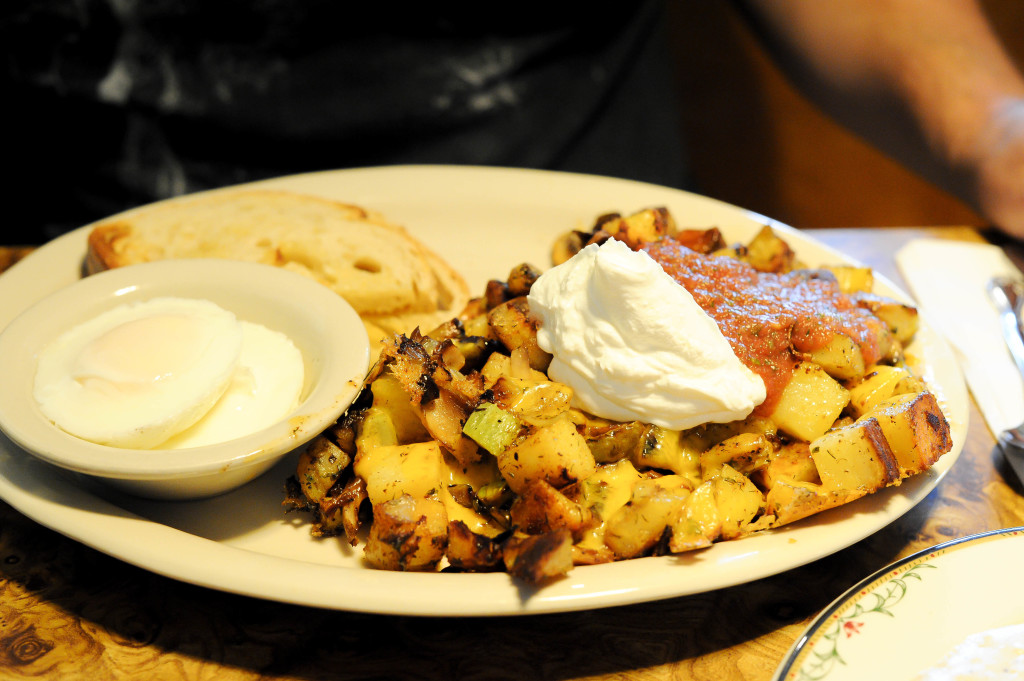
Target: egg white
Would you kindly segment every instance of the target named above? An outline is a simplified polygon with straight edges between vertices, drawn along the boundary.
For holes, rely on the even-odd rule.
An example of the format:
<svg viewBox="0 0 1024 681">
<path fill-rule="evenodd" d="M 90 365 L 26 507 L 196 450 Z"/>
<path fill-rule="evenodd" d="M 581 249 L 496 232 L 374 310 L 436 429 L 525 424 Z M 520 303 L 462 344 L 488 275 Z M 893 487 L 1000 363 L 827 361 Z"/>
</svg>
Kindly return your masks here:
<svg viewBox="0 0 1024 681">
<path fill-rule="evenodd" d="M 68 330 L 39 352 L 33 393 L 43 414 L 60 428 L 82 439 L 115 447 L 148 449 L 155 447 L 202 418 L 228 389 L 242 355 L 243 327 L 233 314 L 208 301 L 167 297 L 118 306 Z"/>
<path fill-rule="evenodd" d="M 242 321 L 243 341 L 239 364 L 227 389 L 206 415 L 192 426 L 159 445 L 159 449 L 179 449 L 223 442 L 264 428 L 286 417 L 298 405 L 304 381 L 304 368 L 302 354 L 286 335 L 257 324 Z"/>
</svg>

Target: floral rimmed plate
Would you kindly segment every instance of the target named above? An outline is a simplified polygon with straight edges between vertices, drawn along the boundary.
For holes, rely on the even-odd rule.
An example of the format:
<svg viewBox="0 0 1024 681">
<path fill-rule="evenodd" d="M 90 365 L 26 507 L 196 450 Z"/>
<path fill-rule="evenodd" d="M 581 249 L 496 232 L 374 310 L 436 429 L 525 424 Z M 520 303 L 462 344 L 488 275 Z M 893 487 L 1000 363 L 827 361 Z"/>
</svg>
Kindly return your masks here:
<svg viewBox="0 0 1024 681">
<path fill-rule="evenodd" d="M 1018 592 L 1021 566 L 1024 562 L 1024 527 L 988 532 L 942 543 L 896 562 L 870 576 L 847 591 L 820 614 L 796 642 L 774 676 L 774 681 L 915 680 L 921 673 L 942 663 L 945 657 L 975 635 L 1024 623 L 1024 598 Z"/>
</svg>

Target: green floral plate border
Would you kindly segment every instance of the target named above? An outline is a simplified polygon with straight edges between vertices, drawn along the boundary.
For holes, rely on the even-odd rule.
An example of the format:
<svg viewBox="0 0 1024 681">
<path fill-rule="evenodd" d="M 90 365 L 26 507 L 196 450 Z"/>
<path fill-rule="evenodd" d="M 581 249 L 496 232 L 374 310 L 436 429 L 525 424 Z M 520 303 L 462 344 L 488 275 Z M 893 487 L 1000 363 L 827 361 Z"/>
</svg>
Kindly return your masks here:
<svg viewBox="0 0 1024 681">
<path fill-rule="evenodd" d="M 821 612 L 798 639 L 776 671 L 773 681 L 841 681 L 848 679 L 912 679 L 917 672 L 939 661 L 942 655 L 969 634 L 991 628 L 1024 622 L 1024 595 L 1006 589 L 1020 587 L 1019 571 L 1024 557 L 1024 526 L 976 534 L 942 543 L 895 562 L 859 582 Z"/>
</svg>

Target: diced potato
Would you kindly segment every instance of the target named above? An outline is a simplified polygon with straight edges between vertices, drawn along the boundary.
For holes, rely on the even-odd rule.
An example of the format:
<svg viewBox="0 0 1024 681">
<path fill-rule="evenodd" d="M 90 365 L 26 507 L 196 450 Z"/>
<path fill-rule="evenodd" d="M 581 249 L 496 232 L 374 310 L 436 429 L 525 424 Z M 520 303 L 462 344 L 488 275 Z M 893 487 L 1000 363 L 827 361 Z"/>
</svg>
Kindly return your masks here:
<svg viewBox="0 0 1024 681">
<path fill-rule="evenodd" d="M 533 285 L 542 273 L 535 267 L 527 263 L 522 263 L 513 267 L 509 272 L 506 283 L 510 296 L 514 297 L 527 296 Z"/>
<path fill-rule="evenodd" d="M 563 263 L 580 251 L 585 245 L 583 233 L 576 231 L 565 232 L 553 242 L 551 252 L 551 260 L 553 265 L 558 265 Z"/>
<path fill-rule="evenodd" d="M 816 466 L 810 454 L 809 444 L 801 441 L 793 441 L 785 444 L 772 454 L 768 465 L 751 477 L 764 489 L 771 489 L 779 479 L 786 479 L 804 482 L 820 483 Z"/>
<path fill-rule="evenodd" d="M 593 455 L 598 463 L 613 463 L 624 459 L 637 458 L 642 450 L 643 442 L 649 426 L 638 421 L 621 423 L 610 422 L 605 425 L 588 427 L 584 434 Z"/>
<path fill-rule="evenodd" d="M 448 523 L 443 504 L 436 500 L 403 495 L 374 506 L 374 518 L 364 551 L 364 558 L 374 567 L 389 570 L 433 570 L 444 556 L 447 541 Z"/>
<path fill-rule="evenodd" d="M 577 536 L 577 547 L 591 556 L 599 556 L 607 554 L 610 561 L 613 557 L 604 541 L 605 525 L 601 522 L 611 517 L 631 499 L 633 486 L 643 478 L 629 460 L 622 460 L 615 463 L 601 466 L 594 473 L 583 480 L 576 486 L 577 494 L 576 499 L 584 508 L 588 509 L 597 522 Z"/>
<path fill-rule="evenodd" d="M 916 333 L 919 327 L 919 315 L 916 307 L 886 297 L 868 293 L 856 295 L 858 305 L 868 310 L 885 323 L 895 340 L 902 344 L 908 343 Z"/>
<path fill-rule="evenodd" d="M 604 541 L 618 559 L 631 558 L 647 552 L 662 538 L 667 528 L 677 523 L 682 516 L 685 499 L 690 495 L 690 488 L 684 484 L 668 487 L 657 479 L 639 481 L 634 487 L 629 503 L 620 508 L 606 523 Z"/>
<path fill-rule="evenodd" d="M 764 507 L 764 497 L 759 489 L 745 476 L 727 464 L 722 466 L 720 475 L 712 480 L 716 508 L 721 527 L 721 538 L 730 539 L 743 534 L 743 528 L 754 520 Z"/>
<path fill-rule="evenodd" d="M 773 517 L 775 526 L 787 524 L 845 503 L 848 499 L 847 495 L 825 489 L 819 484 L 782 478 L 776 481 L 766 495 L 766 514 Z"/>
<path fill-rule="evenodd" d="M 637 245 L 656 240 L 661 236 L 675 234 L 677 230 L 674 220 L 669 212 L 664 208 L 659 207 L 641 210 L 626 217 L 613 217 L 602 222 L 601 229 L 627 243 L 633 245 Z"/>
<path fill-rule="evenodd" d="M 525 350 L 532 368 L 539 371 L 546 370 L 551 360 L 551 355 L 539 348 L 536 337 L 536 323 L 528 312 L 528 304 L 525 297 L 517 297 L 499 305 L 488 312 L 489 323 L 495 335 L 510 351 L 521 347 Z"/>
<path fill-rule="evenodd" d="M 865 418 L 849 426 L 833 429 L 810 443 L 810 451 L 824 489 L 845 493 L 856 492 L 869 493 L 899 480 L 899 466 L 878 422 L 872 418 Z"/>
<path fill-rule="evenodd" d="M 504 409 L 514 414 L 523 421 L 535 425 L 542 425 L 559 417 L 570 409 L 573 391 L 566 385 L 548 380 L 539 381 L 502 375 L 493 385 L 494 401 Z"/>
<path fill-rule="evenodd" d="M 847 335 L 836 333 L 824 346 L 799 354 L 805 359 L 821 367 L 827 374 L 839 380 L 849 380 L 859 378 L 865 374 L 865 363 L 863 353 L 855 341 Z"/>
<path fill-rule="evenodd" d="M 676 242 L 699 253 L 709 254 L 726 247 L 726 242 L 720 230 L 716 226 L 705 229 L 681 229 L 673 236 Z"/>
<path fill-rule="evenodd" d="M 466 310 L 459 317 L 462 324 L 463 330 L 466 336 L 488 338 L 494 338 L 482 299 L 475 299 L 468 304 Z"/>
<path fill-rule="evenodd" d="M 564 575 L 572 569 L 574 552 L 571 532 L 563 529 L 538 535 L 525 535 L 517 534 L 509 538 L 503 545 L 503 558 L 506 569 L 512 576 L 530 584 L 537 584 Z"/>
<path fill-rule="evenodd" d="M 488 570 L 499 564 L 501 560 L 501 552 L 500 543 L 492 537 L 474 532 L 462 521 L 450 521 L 448 531 L 447 544 L 445 554 L 449 562 L 453 567 L 464 570 Z"/>
<path fill-rule="evenodd" d="M 341 473 L 352 461 L 352 457 L 325 436 L 319 436 L 313 440 L 300 456 L 296 470 L 296 476 L 306 498 L 315 503 L 319 503 L 337 480 Z"/>
<path fill-rule="evenodd" d="M 709 255 L 716 257 L 720 257 L 731 258 L 737 260 L 743 260 L 746 253 L 746 248 L 740 244 L 730 246 L 726 246 L 713 250 Z"/>
<path fill-rule="evenodd" d="M 756 269 L 764 272 L 785 273 L 793 269 L 795 261 L 795 255 L 788 243 L 779 237 L 767 224 L 758 233 L 747 245 L 744 260 Z"/>
<path fill-rule="evenodd" d="M 566 496 L 543 480 L 532 480 L 514 501 L 510 510 L 510 516 L 514 526 L 532 535 L 564 528 L 574 533 L 578 532 L 592 523 L 593 515 L 589 508 L 582 506 Z"/>
<path fill-rule="evenodd" d="M 714 480 L 709 480 L 700 484 L 686 499 L 680 519 L 673 525 L 669 545 L 670 550 L 674 553 L 705 547 L 720 537 L 722 530 L 722 522 L 716 501 Z"/>
<path fill-rule="evenodd" d="M 929 392 L 897 396 L 872 408 L 864 417 L 877 421 L 898 463 L 900 474 L 904 476 L 920 472 L 928 468 L 952 447 L 949 424 L 942 412 L 934 395 Z"/>
<path fill-rule="evenodd" d="M 690 441 L 685 441 L 680 431 L 669 430 L 658 426 L 650 426 L 646 432 L 640 449 L 634 453 L 632 460 L 636 468 L 649 468 L 670 471 L 688 478 L 695 484 L 700 482 L 700 449 L 692 447 Z"/>
<path fill-rule="evenodd" d="M 579 500 L 600 519 L 605 520 L 609 518 L 631 498 L 633 486 L 643 478 L 629 460 L 623 460 L 613 464 L 601 466 L 593 474 L 582 480 L 579 486 Z"/>
<path fill-rule="evenodd" d="M 887 326 L 883 323 L 879 323 L 875 331 L 875 337 L 879 353 L 880 360 L 891 363 L 897 363 L 903 361 L 903 344 L 895 338 Z"/>
<path fill-rule="evenodd" d="M 820 367 L 810 362 L 799 362 L 795 368 L 791 379 L 784 389 L 770 417 L 780 429 L 801 440 L 812 441 L 824 434 L 832 425 L 849 401 L 849 394 L 847 390 Z"/>
<path fill-rule="evenodd" d="M 436 441 L 402 445 L 380 446 L 359 454 L 355 461 L 354 470 L 366 483 L 366 489 L 371 503 L 375 506 L 405 495 L 420 499 L 435 493 L 441 486 L 445 469 L 441 448 Z"/>
<path fill-rule="evenodd" d="M 829 265 L 822 268 L 831 272 L 835 276 L 841 292 L 848 293 L 870 292 L 873 288 L 874 284 L 873 270 L 868 267 L 848 265 Z"/>
<path fill-rule="evenodd" d="M 903 379 L 910 375 L 905 368 L 886 365 L 872 365 L 861 379 L 847 384 L 850 394 L 850 408 L 857 417 L 861 416 L 877 404 L 892 397 Z"/>
<path fill-rule="evenodd" d="M 429 439 L 429 435 L 406 391 L 399 380 L 392 373 L 384 372 L 370 384 L 370 388 L 373 395 L 373 406 L 387 412 L 395 432 L 398 444 L 423 441 Z"/>
<path fill-rule="evenodd" d="M 509 374 L 511 361 L 510 356 L 497 352 L 493 352 L 486 361 L 480 371 L 483 378 L 485 387 L 489 389 L 503 376 Z"/>
<path fill-rule="evenodd" d="M 529 426 L 524 429 L 524 434 L 497 456 L 498 467 L 509 486 L 515 493 L 521 493 L 532 480 L 543 480 L 559 488 L 587 477 L 595 472 L 596 464 L 584 438 L 579 434 L 571 421 L 563 418 L 544 426 Z"/>
<path fill-rule="evenodd" d="M 771 447 L 763 435 L 755 433 L 742 433 L 725 440 L 711 447 L 700 455 L 701 476 L 704 481 L 720 474 L 723 464 L 727 463 L 744 474 L 748 475 L 754 471 L 768 465 Z"/>
<path fill-rule="evenodd" d="M 745 529 L 757 516 L 765 506 L 764 497 L 758 488 L 745 476 L 725 464 L 720 475 L 702 483 L 686 498 L 680 518 L 673 524 L 668 548 L 674 553 L 702 548 L 719 539 L 734 538 L 743 534 Z"/>
<path fill-rule="evenodd" d="M 909 373 L 898 382 L 893 391 L 893 396 L 922 393 L 928 391 L 928 387 L 924 380 L 919 377 Z"/>
</svg>

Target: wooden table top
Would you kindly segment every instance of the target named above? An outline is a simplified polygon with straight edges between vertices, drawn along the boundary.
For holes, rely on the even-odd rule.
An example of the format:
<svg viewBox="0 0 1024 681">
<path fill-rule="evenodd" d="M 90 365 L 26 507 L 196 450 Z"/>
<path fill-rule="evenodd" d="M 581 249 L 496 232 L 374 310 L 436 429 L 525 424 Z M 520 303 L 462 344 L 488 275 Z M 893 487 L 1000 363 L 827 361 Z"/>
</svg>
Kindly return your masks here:
<svg viewBox="0 0 1024 681">
<path fill-rule="evenodd" d="M 281 604 L 208 590 L 153 574 L 86 547 L 41 526 L 0 501 L 0 678 L 123 679 L 311 679 L 631 679 L 767 680 L 813 617 L 850 586 L 896 559 L 943 541 L 982 531 L 1024 525 L 1022 485 L 1003 460 L 976 407 L 972 404 L 966 444 L 958 461 L 939 486 L 914 509 L 884 529 L 843 551 L 786 573 L 715 592 L 644 604 L 584 612 L 524 617 L 441 619 L 356 614 Z M 911 237 L 932 236 L 975 241 L 992 237 L 967 228 L 943 228 L 814 230 L 813 236 L 867 263 L 894 280 L 900 281 L 891 254 Z M 7 266 L 24 251 L 0 248 L 0 265 Z M 1019 264 L 1018 245 L 1002 243 Z"/>
</svg>

